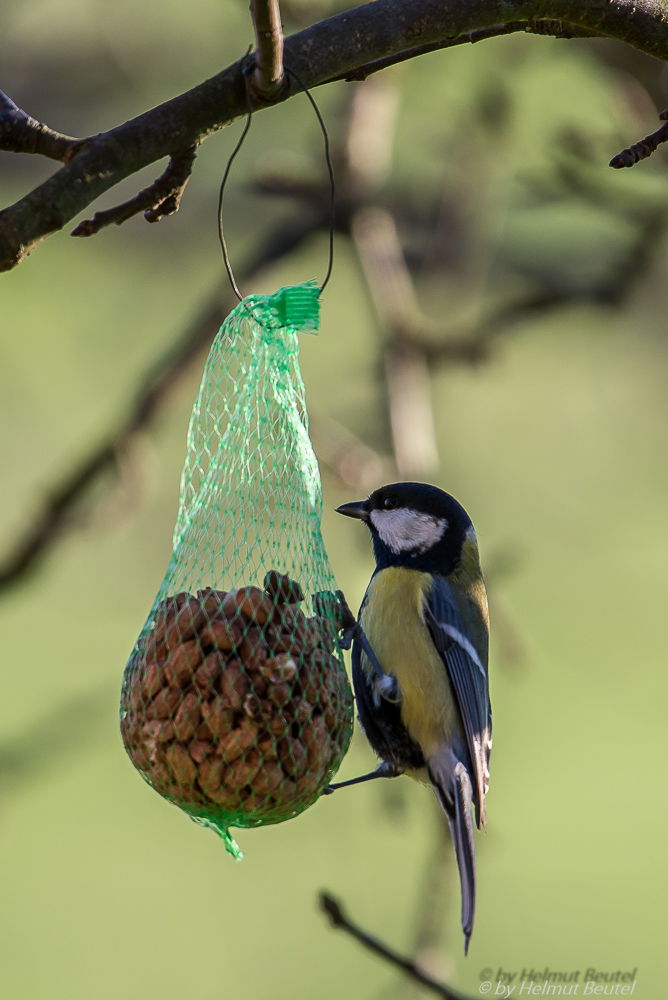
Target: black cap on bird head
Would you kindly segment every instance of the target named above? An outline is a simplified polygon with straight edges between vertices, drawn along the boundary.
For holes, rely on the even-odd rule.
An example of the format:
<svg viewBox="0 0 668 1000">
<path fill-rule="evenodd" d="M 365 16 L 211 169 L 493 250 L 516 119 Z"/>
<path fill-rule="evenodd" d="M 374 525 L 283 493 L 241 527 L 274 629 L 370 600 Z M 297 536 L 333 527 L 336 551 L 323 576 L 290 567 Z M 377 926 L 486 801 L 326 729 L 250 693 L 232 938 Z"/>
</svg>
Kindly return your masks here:
<svg viewBox="0 0 668 1000">
<path fill-rule="evenodd" d="M 387 485 L 376 490 L 364 501 L 343 504 L 336 509 L 338 513 L 364 520 L 371 532 L 378 569 L 388 566 L 406 566 L 423 571 L 449 573 L 460 561 L 463 543 L 467 533 L 473 531 L 471 520 L 465 510 L 452 496 L 436 487 L 423 483 L 404 482 Z"/>
</svg>

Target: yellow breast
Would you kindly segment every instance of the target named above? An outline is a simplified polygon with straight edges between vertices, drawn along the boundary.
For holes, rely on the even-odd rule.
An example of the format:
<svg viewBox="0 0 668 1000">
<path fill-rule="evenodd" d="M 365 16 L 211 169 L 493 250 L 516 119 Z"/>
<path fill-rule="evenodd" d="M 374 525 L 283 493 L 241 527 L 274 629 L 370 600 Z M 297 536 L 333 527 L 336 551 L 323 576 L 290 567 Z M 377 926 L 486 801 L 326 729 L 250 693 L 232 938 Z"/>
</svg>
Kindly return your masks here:
<svg viewBox="0 0 668 1000">
<path fill-rule="evenodd" d="M 436 751 L 438 745 L 463 728 L 446 668 L 434 645 L 423 617 L 424 598 L 431 584 L 431 575 L 404 568 L 394 567 L 382 570 L 372 578 L 360 617 L 362 626 L 383 670 L 398 679 L 402 697 L 401 713 L 403 723 L 427 757 Z M 374 671 L 364 654 L 361 667 L 370 675 Z"/>
</svg>

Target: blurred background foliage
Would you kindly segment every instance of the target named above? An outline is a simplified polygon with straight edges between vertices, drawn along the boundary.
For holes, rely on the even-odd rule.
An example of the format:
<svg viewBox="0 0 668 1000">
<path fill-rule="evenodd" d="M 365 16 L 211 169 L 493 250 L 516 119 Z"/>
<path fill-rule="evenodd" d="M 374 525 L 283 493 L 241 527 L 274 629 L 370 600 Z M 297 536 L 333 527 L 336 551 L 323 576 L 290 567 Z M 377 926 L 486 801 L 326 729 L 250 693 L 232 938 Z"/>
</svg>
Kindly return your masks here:
<svg viewBox="0 0 668 1000">
<path fill-rule="evenodd" d="M 112 457 L 67 509 L 54 544 L 26 575 L 0 590 L 3 695 L 0 701 L 0 984 L 5 996 L 109 1000 L 244 997 L 390 998 L 414 991 L 393 972 L 329 929 L 315 908 L 316 891 L 325 886 L 344 899 L 357 920 L 452 983 L 475 994 L 483 968 L 638 969 L 638 996 L 658 997 L 666 919 L 664 766 L 666 519 L 668 413 L 666 315 L 668 177 L 664 152 L 628 172 L 607 169 L 610 157 L 657 126 L 656 115 L 668 102 L 666 66 L 613 41 L 565 41 L 518 35 L 429 55 L 358 84 L 336 84 L 317 93 L 334 144 L 340 193 L 335 272 L 324 298 L 322 334 L 301 344 L 313 438 L 323 468 L 326 542 L 339 584 L 356 605 L 372 569 L 370 546 L 359 526 L 335 517 L 332 508 L 396 477 L 428 479 L 458 496 L 474 519 L 491 588 L 494 737 L 488 835 L 479 837 L 479 904 L 469 958 L 463 958 L 457 882 L 441 817 L 428 791 L 403 779 L 337 793 L 291 823 L 239 835 L 247 859 L 234 865 L 217 841 L 148 789 L 125 757 L 117 730 L 117 703 L 123 666 L 168 564 L 188 419 L 216 316 L 230 306 L 215 230 L 217 187 L 240 124 L 204 143 L 178 215 L 150 227 L 140 217 L 86 241 L 55 235 L 1 281 L 1 576 L 56 487 L 107 440 Z M 242 53 L 253 37 L 245 4 L 207 0 L 110 3 L 105 0 L 5 0 L 0 44 L 1 86 L 29 114 L 75 136 L 107 129 L 209 76 Z M 318 126 L 304 97 L 258 115 L 232 177 L 227 204 L 228 241 L 245 290 L 263 291 L 325 273 L 325 174 Z M 54 170 L 50 162 L 0 153 L 2 204 L 10 203 Z M 174 372 L 147 422 L 118 435 L 154 365 Z M 327 2 L 293 0 L 283 7 L 287 32 L 333 11 Z M 374 763 L 359 732 L 340 775 L 347 778 Z M 155 167 L 109 194 L 97 207 L 116 205 L 158 175 Z M 167 357 L 186 338 L 189 363 Z"/>
</svg>

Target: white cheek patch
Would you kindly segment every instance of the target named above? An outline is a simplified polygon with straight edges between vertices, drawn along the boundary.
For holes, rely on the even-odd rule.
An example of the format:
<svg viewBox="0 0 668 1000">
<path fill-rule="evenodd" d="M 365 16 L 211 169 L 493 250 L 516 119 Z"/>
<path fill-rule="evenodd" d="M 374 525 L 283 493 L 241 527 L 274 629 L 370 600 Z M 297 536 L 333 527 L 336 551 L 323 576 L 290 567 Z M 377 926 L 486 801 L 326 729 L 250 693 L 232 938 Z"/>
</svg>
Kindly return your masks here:
<svg viewBox="0 0 668 1000">
<path fill-rule="evenodd" d="M 400 508 L 392 511 L 376 510 L 371 512 L 370 519 L 384 544 L 396 553 L 414 550 L 418 553 L 424 553 L 434 546 L 443 536 L 448 526 L 447 519 L 421 513 L 405 508 Z"/>
</svg>

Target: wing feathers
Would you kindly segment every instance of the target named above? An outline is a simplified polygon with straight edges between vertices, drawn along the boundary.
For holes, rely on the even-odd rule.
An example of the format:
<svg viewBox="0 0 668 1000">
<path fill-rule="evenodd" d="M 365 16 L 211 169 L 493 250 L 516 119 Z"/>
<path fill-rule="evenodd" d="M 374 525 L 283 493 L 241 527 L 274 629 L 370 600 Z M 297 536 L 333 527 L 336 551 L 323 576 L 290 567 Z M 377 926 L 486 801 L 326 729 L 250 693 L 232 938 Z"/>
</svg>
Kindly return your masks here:
<svg viewBox="0 0 668 1000">
<path fill-rule="evenodd" d="M 489 783 L 489 760 L 491 745 L 492 720 L 486 667 L 473 643 L 457 609 L 450 586 L 445 578 L 437 577 L 426 599 L 424 610 L 425 620 L 435 645 L 443 660 L 453 687 L 461 715 L 472 765 L 475 773 L 475 801 L 477 826 L 486 826 L 485 799 Z"/>
</svg>

